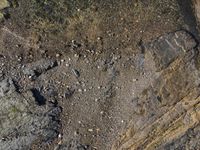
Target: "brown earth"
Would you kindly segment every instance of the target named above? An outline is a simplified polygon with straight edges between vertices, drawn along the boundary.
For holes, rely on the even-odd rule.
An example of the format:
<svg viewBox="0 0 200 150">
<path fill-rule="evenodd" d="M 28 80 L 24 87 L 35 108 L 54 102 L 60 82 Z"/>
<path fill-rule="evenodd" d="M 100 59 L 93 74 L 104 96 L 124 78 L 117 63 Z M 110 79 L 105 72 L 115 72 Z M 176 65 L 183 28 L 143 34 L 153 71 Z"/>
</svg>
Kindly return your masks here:
<svg viewBox="0 0 200 150">
<path fill-rule="evenodd" d="M 11 77 L 15 83 L 19 94 L 36 88 L 47 101 L 56 101 L 56 106 L 62 107 L 62 112 L 59 117 L 59 122 L 61 126 L 58 131 L 58 138 L 54 138 L 49 142 L 41 142 L 40 137 L 27 148 L 35 150 L 44 149 L 82 150 L 89 149 L 106 150 L 111 149 L 115 150 L 132 149 L 200 149 L 198 138 L 199 132 L 199 80 L 198 31 L 191 3 L 187 1 L 165 0 L 124 0 L 109 0 L 101 1 L 79 0 L 75 1 L 69 0 L 50 1 L 24 0 L 12 0 L 8 2 L 11 7 L 3 7 L 1 11 L 4 16 L 0 25 L 0 78 Z M 49 60 L 55 61 L 57 65 L 49 65 Z M 198 19 L 198 9 L 195 4 L 195 9 Z M 178 45 L 173 43 L 174 39 L 178 41 Z M 162 39 L 170 41 L 164 43 Z M 180 30 L 182 32 L 174 32 Z"/>
</svg>

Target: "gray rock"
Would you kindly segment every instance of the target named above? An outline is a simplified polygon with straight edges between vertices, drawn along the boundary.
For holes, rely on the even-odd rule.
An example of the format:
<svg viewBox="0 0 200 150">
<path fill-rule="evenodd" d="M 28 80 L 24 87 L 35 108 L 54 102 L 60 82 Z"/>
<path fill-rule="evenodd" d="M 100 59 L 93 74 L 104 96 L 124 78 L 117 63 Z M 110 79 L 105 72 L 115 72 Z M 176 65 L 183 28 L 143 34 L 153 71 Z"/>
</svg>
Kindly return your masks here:
<svg viewBox="0 0 200 150">
<path fill-rule="evenodd" d="M 72 141 L 71 139 L 68 143 L 67 141 L 67 144 L 64 144 L 59 146 L 59 150 L 91 150 L 90 146 L 82 144 L 81 144 L 79 140 L 72 139 Z"/>
<path fill-rule="evenodd" d="M 15 91 L 15 87 L 12 80 L 13 79 L 7 78 L 1 81 L 0 82 L 0 97 L 2 97 L 6 95 L 6 94 L 10 94 L 11 93 L 14 91 Z"/>
<path fill-rule="evenodd" d="M 151 53 L 154 58 L 155 64 L 157 68 L 157 71 L 161 71 L 161 70 L 166 68 L 167 67 L 178 57 L 183 55 L 190 50 L 196 47 L 197 46 L 197 42 L 196 41 L 190 34 L 185 31 L 179 31 L 171 33 L 170 33 L 160 37 L 153 41 L 145 45 L 145 47 L 148 52 L 149 49 Z"/>
<path fill-rule="evenodd" d="M 36 62 L 31 63 L 26 65 L 23 71 L 24 74 L 29 76 L 30 77 L 37 77 L 41 74 L 45 72 L 50 69 L 51 69 L 56 66 L 57 66 L 57 62 L 55 60 L 49 59 L 43 59 L 41 60 L 40 60 Z"/>
<path fill-rule="evenodd" d="M 200 148 L 200 125 L 197 125 L 197 126 L 188 130 L 184 135 L 177 139 L 173 140 L 173 141 L 161 146 L 158 148 L 156 149 L 160 149 L 160 150 L 164 148 L 166 150 L 172 150 L 177 149 L 184 150 L 182 149 L 196 150 Z"/>
<path fill-rule="evenodd" d="M 49 107 L 45 105 L 43 106 L 39 106 L 36 101 L 31 91 L 22 94 L 16 93 L 18 92 L 13 92 L 2 97 L 0 97 L 0 149 L 2 150 L 25 149 L 29 149 L 31 145 L 34 141 L 47 142 L 52 140 L 58 136 L 58 130 L 60 126 L 58 119 L 61 111 L 58 107 L 53 108 L 49 108 Z"/>
<path fill-rule="evenodd" d="M 76 69 L 72 69 L 72 72 L 77 78 L 80 77 L 80 72 Z"/>
</svg>

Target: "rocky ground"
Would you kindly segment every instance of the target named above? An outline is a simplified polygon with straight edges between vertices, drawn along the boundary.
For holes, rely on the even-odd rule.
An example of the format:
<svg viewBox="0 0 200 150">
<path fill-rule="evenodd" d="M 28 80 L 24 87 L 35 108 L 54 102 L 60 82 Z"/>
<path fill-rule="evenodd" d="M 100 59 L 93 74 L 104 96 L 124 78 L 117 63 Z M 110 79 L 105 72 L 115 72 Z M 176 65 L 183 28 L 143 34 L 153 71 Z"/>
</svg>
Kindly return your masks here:
<svg viewBox="0 0 200 150">
<path fill-rule="evenodd" d="M 181 1 L 171 0 L 132 0 L 107 0 L 103 1 L 77 0 L 40 0 L 0 0 L 0 118 L 0 150 L 107 150 L 111 149 L 116 150 L 171 149 L 189 149 L 193 150 L 200 149 L 200 131 L 199 127 L 200 113 L 200 92 L 199 88 L 200 82 L 199 40 L 197 24 L 191 2 L 186 0 Z"/>
</svg>

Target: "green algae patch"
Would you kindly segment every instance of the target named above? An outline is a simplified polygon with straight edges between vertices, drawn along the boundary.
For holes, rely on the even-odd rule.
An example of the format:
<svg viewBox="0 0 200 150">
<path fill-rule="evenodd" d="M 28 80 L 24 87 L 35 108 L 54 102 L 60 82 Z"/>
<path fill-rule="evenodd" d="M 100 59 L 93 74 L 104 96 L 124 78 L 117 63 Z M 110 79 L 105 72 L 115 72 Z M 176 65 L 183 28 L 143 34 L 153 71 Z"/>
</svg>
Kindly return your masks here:
<svg viewBox="0 0 200 150">
<path fill-rule="evenodd" d="M 0 0 L 0 10 L 1 10 L 10 6 L 8 1 L 6 0 Z M 1 16 L 0 15 L 0 17 L 1 17 Z"/>
</svg>

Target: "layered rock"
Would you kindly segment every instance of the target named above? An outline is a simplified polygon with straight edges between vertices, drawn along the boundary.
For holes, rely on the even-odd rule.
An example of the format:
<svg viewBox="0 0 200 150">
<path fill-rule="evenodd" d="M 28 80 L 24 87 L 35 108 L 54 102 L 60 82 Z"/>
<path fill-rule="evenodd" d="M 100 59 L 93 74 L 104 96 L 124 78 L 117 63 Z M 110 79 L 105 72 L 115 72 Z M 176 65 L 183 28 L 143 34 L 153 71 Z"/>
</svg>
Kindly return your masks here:
<svg viewBox="0 0 200 150">
<path fill-rule="evenodd" d="M 135 107 L 135 112 L 127 130 L 113 146 L 112 150 L 133 149 L 141 150 L 148 149 L 171 149 L 171 147 L 191 147 L 191 149 L 199 148 L 200 142 L 195 138 L 187 138 L 191 130 L 196 130 L 199 128 L 200 108 L 199 101 L 200 103 L 200 91 L 199 87 L 200 81 L 199 79 L 200 73 L 196 66 L 196 59 L 198 50 L 196 48 L 197 44 L 191 35 L 184 31 L 178 31 L 178 32 L 167 34 L 146 45 L 146 51 L 149 50 L 153 58 L 158 71 L 160 71 L 160 76 L 146 89 L 136 98 L 134 99 Z M 188 141 L 195 143 L 192 147 Z M 198 130 L 195 133 L 198 138 L 199 135 Z M 184 139 L 184 143 L 180 144 Z"/>
</svg>

